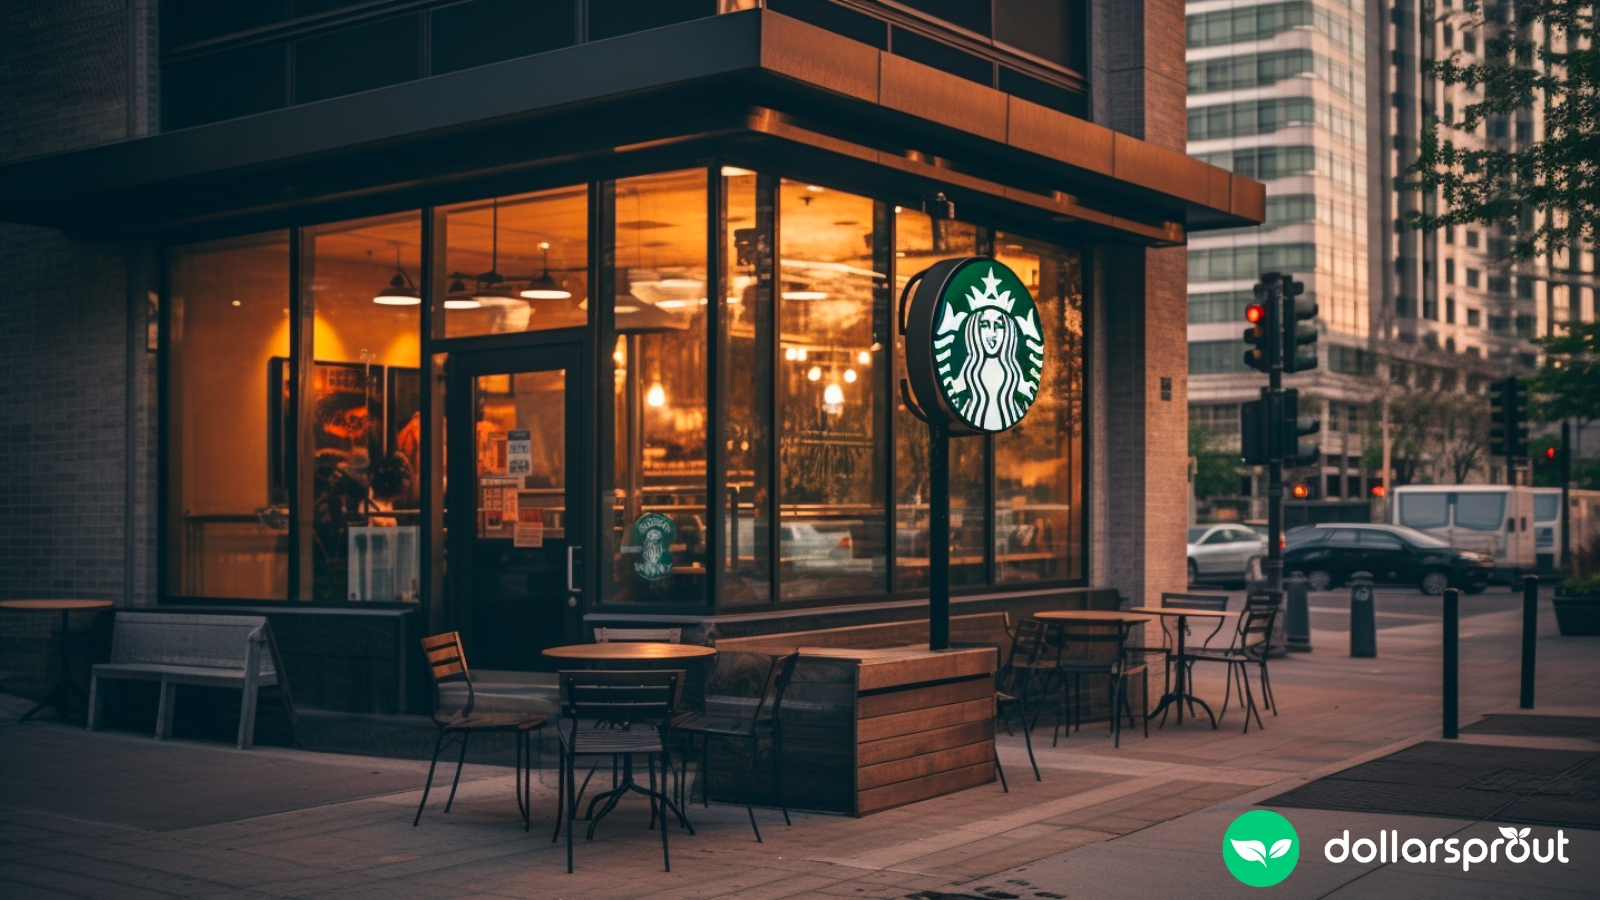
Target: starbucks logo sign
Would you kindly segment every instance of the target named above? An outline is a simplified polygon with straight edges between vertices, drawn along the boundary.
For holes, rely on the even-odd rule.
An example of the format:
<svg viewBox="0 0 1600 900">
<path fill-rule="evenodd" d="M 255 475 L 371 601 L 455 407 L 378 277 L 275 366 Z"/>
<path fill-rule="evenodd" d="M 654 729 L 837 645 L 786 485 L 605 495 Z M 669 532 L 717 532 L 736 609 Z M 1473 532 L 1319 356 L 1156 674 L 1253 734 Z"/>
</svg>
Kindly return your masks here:
<svg viewBox="0 0 1600 900">
<path fill-rule="evenodd" d="M 670 575 L 672 564 L 671 548 L 675 535 L 676 527 L 672 519 L 661 513 L 652 512 L 641 516 L 633 525 L 630 545 L 624 550 L 639 554 L 633 564 L 634 571 L 642 580 L 653 581 L 662 579 Z"/>
<path fill-rule="evenodd" d="M 953 435 L 1001 432 L 1019 423 L 1034 402 L 1042 380 L 1046 347 L 1035 302 L 1023 282 L 1010 268 L 988 257 L 943 260 L 913 279 L 906 291 L 914 290 L 908 307 L 902 299 L 902 330 L 906 337 L 907 384 L 922 417 L 945 424 Z"/>
</svg>

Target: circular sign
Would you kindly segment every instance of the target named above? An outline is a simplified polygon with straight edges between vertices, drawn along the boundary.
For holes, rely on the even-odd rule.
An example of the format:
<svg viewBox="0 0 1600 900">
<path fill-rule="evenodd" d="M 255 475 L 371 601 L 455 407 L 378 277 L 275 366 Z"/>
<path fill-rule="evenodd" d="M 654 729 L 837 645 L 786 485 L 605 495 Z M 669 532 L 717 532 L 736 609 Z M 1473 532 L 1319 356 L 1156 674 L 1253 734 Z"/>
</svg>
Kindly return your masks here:
<svg viewBox="0 0 1600 900">
<path fill-rule="evenodd" d="M 632 527 L 629 549 L 639 554 L 633 565 L 634 571 L 640 578 L 651 581 L 660 580 L 670 575 L 672 564 L 671 547 L 675 536 L 676 526 L 672 519 L 662 513 L 652 512 L 639 517 Z"/>
<path fill-rule="evenodd" d="M 1035 301 L 1020 278 L 1006 265 L 986 256 L 943 260 L 913 278 L 906 289 L 916 288 L 908 309 L 902 309 L 909 388 L 922 417 L 945 424 L 954 435 L 1002 432 L 1017 424 L 1028 413 L 1042 382 L 1046 346 Z"/>
<path fill-rule="evenodd" d="M 1226 830 L 1222 844 L 1223 858 L 1228 871 L 1240 882 L 1254 887 L 1267 887 L 1280 883 L 1291 874 L 1297 865 L 1299 854 L 1298 836 L 1292 824 L 1280 814 L 1269 810 L 1254 810 L 1237 817 Z"/>
</svg>

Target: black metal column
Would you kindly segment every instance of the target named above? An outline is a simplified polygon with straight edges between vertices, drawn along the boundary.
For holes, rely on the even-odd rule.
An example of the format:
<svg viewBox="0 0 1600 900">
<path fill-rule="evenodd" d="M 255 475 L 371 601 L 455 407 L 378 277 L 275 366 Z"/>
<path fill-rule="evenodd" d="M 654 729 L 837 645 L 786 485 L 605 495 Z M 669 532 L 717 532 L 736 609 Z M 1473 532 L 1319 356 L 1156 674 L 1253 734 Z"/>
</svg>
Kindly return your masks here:
<svg viewBox="0 0 1600 900">
<path fill-rule="evenodd" d="M 930 482 L 929 611 L 929 650 L 942 650 L 949 648 L 950 607 L 949 580 L 950 524 L 949 501 L 949 438 L 947 426 L 936 421 L 930 421 L 929 478 Z"/>
</svg>

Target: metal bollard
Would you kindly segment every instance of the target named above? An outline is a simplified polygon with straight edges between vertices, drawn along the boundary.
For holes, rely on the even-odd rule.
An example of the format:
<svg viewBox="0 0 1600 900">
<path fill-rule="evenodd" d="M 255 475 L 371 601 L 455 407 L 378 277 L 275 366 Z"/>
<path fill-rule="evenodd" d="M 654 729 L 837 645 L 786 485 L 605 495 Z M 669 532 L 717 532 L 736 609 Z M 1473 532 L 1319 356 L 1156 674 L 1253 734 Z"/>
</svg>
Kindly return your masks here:
<svg viewBox="0 0 1600 900">
<path fill-rule="evenodd" d="M 1443 676 L 1442 697 L 1443 713 L 1442 736 L 1447 739 L 1456 739 L 1458 734 L 1459 690 L 1459 590 L 1451 588 L 1444 591 L 1443 599 Z"/>
<path fill-rule="evenodd" d="M 1366 572 L 1355 572 L 1351 578 L 1350 633 L 1350 657 L 1377 657 L 1375 618 L 1375 605 L 1372 576 Z"/>
<path fill-rule="evenodd" d="M 1534 709 L 1535 676 L 1536 670 L 1537 607 L 1539 583 L 1538 576 L 1529 575 L 1523 577 L 1523 608 L 1520 707 L 1524 709 Z"/>
<path fill-rule="evenodd" d="M 1286 594 L 1286 607 L 1287 651 L 1292 652 L 1312 652 L 1312 645 L 1307 594 L 1307 581 L 1302 574 L 1296 573 L 1284 579 L 1284 587 Z"/>
</svg>

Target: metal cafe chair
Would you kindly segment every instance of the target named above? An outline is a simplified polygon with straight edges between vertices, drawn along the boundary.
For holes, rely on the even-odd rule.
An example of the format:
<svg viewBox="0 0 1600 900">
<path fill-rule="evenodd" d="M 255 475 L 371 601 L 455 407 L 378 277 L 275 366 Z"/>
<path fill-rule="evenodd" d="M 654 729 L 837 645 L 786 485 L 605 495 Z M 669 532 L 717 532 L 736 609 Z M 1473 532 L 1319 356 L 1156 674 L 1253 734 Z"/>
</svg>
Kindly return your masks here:
<svg viewBox="0 0 1600 900">
<path fill-rule="evenodd" d="M 1160 596 L 1160 606 L 1164 608 L 1189 608 L 1225 612 L 1229 601 L 1228 596 L 1173 592 L 1163 592 Z M 1147 654 L 1158 654 L 1165 660 L 1164 673 L 1165 693 L 1170 693 L 1174 646 L 1171 636 L 1167 630 L 1167 624 L 1164 618 L 1161 624 L 1162 643 L 1157 646 L 1129 646 L 1124 649 L 1130 653 Z M 1215 627 L 1203 642 L 1203 646 L 1209 647 L 1210 642 L 1221 630 L 1226 620 L 1218 618 Z"/>
<path fill-rule="evenodd" d="M 1148 666 L 1143 662 L 1131 662 L 1125 646 L 1128 629 L 1120 622 L 1101 623 L 1064 621 L 1054 624 L 1051 637 L 1057 651 L 1054 669 L 1071 688 L 1063 692 L 1063 713 L 1070 713 L 1072 721 L 1069 726 L 1081 731 L 1081 705 L 1078 701 L 1078 688 L 1081 678 L 1086 675 L 1107 675 L 1110 698 L 1111 726 L 1115 747 L 1119 748 L 1122 716 L 1125 711 L 1131 725 L 1133 716 L 1127 693 L 1127 682 L 1132 675 L 1139 674 L 1142 679 L 1145 737 L 1148 738 Z M 1068 658 L 1066 651 L 1080 647 L 1097 648 L 1114 646 L 1112 654 Z M 1051 745 L 1058 742 L 1064 716 L 1059 716 Z"/>
<path fill-rule="evenodd" d="M 1228 666 L 1228 678 L 1224 702 L 1218 713 L 1219 720 L 1225 715 L 1236 677 L 1240 684 L 1240 694 L 1246 704 L 1244 732 L 1248 733 L 1250 717 L 1254 714 L 1258 727 L 1263 727 L 1247 677 L 1247 666 L 1257 665 L 1263 692 L 1263 702 L 1270 704 L 1270 689 L 1266 668 L 1272 629 L 1278 610 L 1276 604 L 1248 604 L 1241 615 L 1230 646 L 1225 649 L 1203 649 L 1186 654 L 1186 661 L 1191 667 L 1196 662 L 1218 662 Z"/>
<path fill-rule="evenodd" d="M 1046 694 L 1056 673 L 1053 662 L 1047 659 L 1045 623 L 1035 619 L 1025 618 L 1016 623 L 1009 652 L 999 674 L 1000 692 L 1017 698 L 1024 712 L 1031 705 L 1033 711 L 1031 720 L 1025 712 L 1022 722 L 1025 733 L 1031 732 L 1042 706 L 1036 699 Z M 1031 695 L 1035 681 L 1042 676 L 1044 681 L 1038 695 Z M 1035 696 L 1035 701 L 1030 704 L 1029 696 Z"/>
<path fill-rule="evenodd" d="M 700 764 L 696 779 L 701 785 L 703 803 L 709 807 L 709 745 L 713 737 L 745 743 L 750 752 L 746 800 L 757 791 L 756 776 L 760 746 L 763 741 L 771 741 L 771 771 L 777 799 L 787 825 L 791 825 L 783 785 L 781 706 L 799 658 L 799 652 L 776 658 L 760 654 L 726 652 L 718 655 L 712 678 L 716 678 L 717 671 L 733 671 L 748 657 L 759 656 L 766 660 L 766 670 L 758 700 L 749 716 L 690 712 L 679 715 L 671 722 L 671 733 L 686 738 L 684 770 L 687 774 L 687 760 L 698 738 L 701 749 Z M 747 801 L 746 808 L 757 842 L 763 842 L 751 804 Z M 679 778 L 679 804 L 684 804 L 688 798 L 684 785 L 687 779 Z"/>
<path fill-rule="evenodd" d="M 573 846 L 578 802 L 575 771 L 580 756 L 611 757 L 622 764 L 622 779 L 618 786 L 593 798 L 606 804 L 591 818 L 587 836 L 591 840 L 599 823 L 628 791 L 643 794 L 651 800 L 652 827 L 659 818 L 665 869 L 670 872 L 668 811 L 693 835 L 695 831 L 667 791 L 672 768 L 666 742 L 668 725 L 674 714 L 678 687 L 684 673 L 677 670 L 564 670 L 559 673 L 561 714 L 558 724 L 561 748 L 560 815 L 566 819 L 568 872 L 573 872 Z M 633 761 L 636 754 L 646 756 L 650 786 L 642 786 L 634 780 Z M 656 768 L 658 761 L 662 771 L 661 790 L 656 789 Z M 557 835 L 562 825 L 558 816 Z"/>
<path fill-rule="evenodd" d="M 511 734 L 516 739 L 516 797 L 526 832 L 531 826 L 530 784 L 532 776 L 532 734 L 547 725 L 547 717 L 543 715 L 519 713 L 481 713 L 474 710 L 476 698 L 458 632 L 451 632 L 424 638 L 421 642 L 429 664 L 436 697 L 431 716 L 438 730 L 425 789 L 413 823 L 417 827 L 429 795 L 438 758 L 450 742 L 460 740 L 460 750 L 457 768 L 445 809 L 449 813 L 456 793 L 469 739 L 474 734 Z M 465 700 L 458 707 L 451 701 L 459 692 L 445 690 L 452 685 L 465 685 Z"/>
<path fill-rule="evenodd" d="M 1026 749 L 1037 781 L 1042 781 L 1031 743 L 1031 734 L 1026 696 L 1021 687 L 1014 686 L 1012 674 L 1016 669 L 1014 661 L 1018 659 L 1017 634 L 1011 626 L 1009 613 L 1004 613 L 1001 625 L 1010 641 L 1011 654 L 1006 664 L 997 667 L 995 674 L 995 691 L 996 713 L 1010 734 L 1010 710 L 1013 705 L 1020 707 L 1020 717 Z M 951 643 L 951 648 L 993 648 L 998 652 L 1005 648 L 993 643 L 956 641 Z M 1009 793 L 1009 787 L 997 752 L 995 758 L 995 767 L 1004 791 Z M 1026 620 L 1036 627 L 1039 623 L 1033 620 Z M 1018 693 L 1007 693 L 1011 689 Z"/>
</svg>

